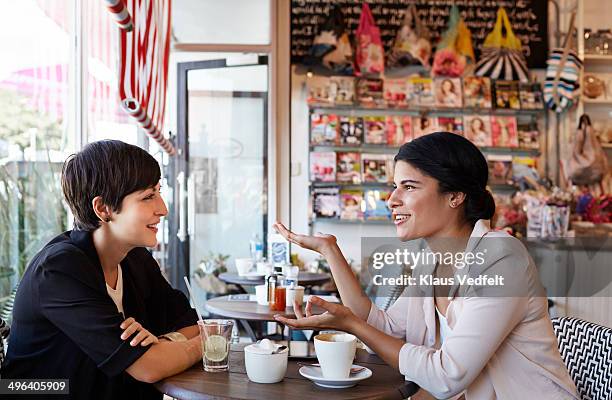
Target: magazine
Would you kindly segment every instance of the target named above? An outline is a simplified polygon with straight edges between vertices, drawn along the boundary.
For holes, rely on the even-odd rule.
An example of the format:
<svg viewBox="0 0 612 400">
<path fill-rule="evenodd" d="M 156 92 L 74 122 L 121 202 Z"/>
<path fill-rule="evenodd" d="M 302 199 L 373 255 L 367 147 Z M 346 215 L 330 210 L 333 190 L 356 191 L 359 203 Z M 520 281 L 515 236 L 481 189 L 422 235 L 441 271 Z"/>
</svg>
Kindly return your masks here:
<svg viewBox="0 0 612 400">
<path fill-rule="evenodd" d="M 363 139 L 364 127 L 363 118 L 359 117 L 339 116 L 339 124 L 340 126 L 339 131 L 340 145 L 360 145 Z"/>
<path fill-rule="evenodd" d="M 385 103 L 383 95 L 383 80 L 374 78 L 359 78 L 357 81 L 357 99 L 360 105 L 364 107 L 384 107 Z"/>
<path fill-rule="evenodd" d="M 310 180 L 313 182 L 334 182 L 336 178 L 336 152 L 310 152 Z"/>
<path fill-rule="evenodd" d="M 435 97 L 436 99 L 435 103 L 437 107 L 450 108 L 461 108 L 463 103 L 462 98 L 462 87 L 460 78 L 437 78 L 434 80 L 435 92 Z"/>
<path fill-rule="evenodd" d="M 537 171 L 537 159 L 533 157 L 525 156 L 514 156 L 512 159 L 512 171 L 513 181 L 520 182 L 524 178 L 528 178 L 533 181 L 537 181 L 539 179 L 539 175 Z"/>
<path fill-rule="evenodd" d="M 499 155 L 489 154 L 487 156 L 487 160 L 489 172 L 489 184 L 495 185 L 510 184 L 512 183 L 512 155 Z"/>
<path fill-rule="evenodd" d="M 463 117 L 438 117 L 438 127 L 440 131 L 444 131 L 454 133 L 463 136 L 464 132 L 463 121 Z"/>
<path fill-rule="evenodd" d="M 405 107 L 409 105 L 408 98 L 408 80 L 405 78 L 401 78 L 395 79 L 385 78 L 383 85 L 383 97 L 386 103 L 390 107 Z"/>
<path fill-rule="evenodd" d="M 512 116 L 491 116 L 492 147 L 518 147 L 518 141 L 516 117 Z"/>
<path fill-rule="evenodd" d="M 412 139 L 415 139 L 424 135 L 429 134 L 435 132 L 439 130 L 437 123 L 437 118 L 420 116 L 421 117 L 413 117 L 412 126 Z"/>
<path fill-rule="evenodd" d="M 330 78 L 321 76 L 313 76 L 306 81 L 308 93 L 307 102 L 312 105 L 333 105 L 335 101 L 335 91 L 332 92 L 330 84 Z"/>
<path fill-rule="evenodd" d="M 340 214 L 340 208 L 339 187 L 325 187 L 323 188 L 313 188 L 313 214 L 315 218 L 339 218 Z"/>
<path fill-rule="evenodd" d="M 519 90 L 520 104 L 522 109 L 534 110 L 535 109 L 543 109 L 544 105 L 542 89 L 541 84 L 537 82 L 531 83 L 519 83 Z"/>
<path fill-rule="evenodd" d="M 490 117 L 485 115 L 470 115 L 464 117 L 464 136 L 477 146 L 488 147 L 492 145 Z"/>
<path fill-rule="evenodd" d="M 410 83 L 409 90 L 411 90 L 416 101 L 416 105 L 423 106 L 433 106 L 435 102 L 433 86 L 433 82 L 431 78 L 415 77 L 410 78 Z"/>
<path fill-rule="evenodd" d="M 503 81 L 499 80 L 495 82 L 495 100 L 496 108 L 507 109 L 520 109 L 520 103 L 518 91 L 518 82 L 514 81 Z"/>
<path fill-rule="evenodd" d="M 363 220 L 363 192 L 360 190 L 352 190 L 344 189 L 340 191 L 340 205 L 341 209 L 340 218 L 347 220 Z"/>
<path fill-rule="evenodd" d="M 336 170 L 336 182 L 343 183 L 360 184 L 361 180 L 360 157 L 360 153 L 352 152 L 338 152 L 336 156 L 337 161 Z"/>
<path fill-rule="evenodd" d="M 486 77 L 471 76 L 463 78 L 464 105 L 468 108 L 477 108 L 479 109 L 492 107 L 491 84 L 490 78 Z"/>
<path fill-rule="evenodd" d="M 364 117 L 365 135 L 365 143 L 370 144 L 386 144 L 385 117 L 381 116 L 372 116 L 368 117 Z"/>
<path fill-rule="evenodd" d="M 539 139 L 540 133 L 537 126 L 537 123 L 530 123 L 528 124 L 519 124 L 517 128 L 518 134 L 518 145 L 520 148 L 535 149 L 540 149 L 540 144 Z"/>
<path fill-rule="evenodd" d="M 389 220 L 391 217 L 391 211 L 388 206 L 387 202 L 391 194 L 390 190 L 379 189 L 371 190 L 365 190 L 364 197 L 365 207 L 364 216 L 366 220 Z"/>
<path fill-rule="evenodd" d="M 333 114 L 321 114 L 313 113 L 311 116 L 311 134 L 310 143 L 313 145 L 335 145 L 338 141 L 338 117 Z"/>
<path fill-rule="evenodd" d="M 390 160 L 390 155 L 384 154 L 362 154 L 362 182 L 379 183 L 388 183 L 391 174 L 390 172 L 393 166 L 391 158 Z"/>
<path fill-rule="evenodd" d="M 329 78 L 330 80 L 330 93 L 333 99 L 334 104 L 341 105 L 353 105 L 355 102 L 355 78 L 351 77 L 343 76 L 333 76 Z"/>
<path fill-rule="evenodd" d="M 409 142 L 412 138 L 412 118 L 409 116 L 387 116 L 385 126 L 387 144 L 393 146 L 400 146 L 405 143 Z"/>
</svg>

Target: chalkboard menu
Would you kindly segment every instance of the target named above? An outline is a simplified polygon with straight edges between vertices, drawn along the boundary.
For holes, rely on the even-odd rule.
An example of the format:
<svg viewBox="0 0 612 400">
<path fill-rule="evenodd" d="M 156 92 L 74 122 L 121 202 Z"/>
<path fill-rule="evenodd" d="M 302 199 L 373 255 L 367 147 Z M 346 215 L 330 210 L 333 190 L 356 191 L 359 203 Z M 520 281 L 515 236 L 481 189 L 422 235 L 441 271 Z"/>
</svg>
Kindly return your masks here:
<svg viewBox="0 0 612 400">
<path fill-rule="evenodd" d="M 367 0 L 381 33 L 386 51 L 391 47 L 398 28 L 402 23 L 407 6 L 412 2 L 416 5 L 419 16 L 431 31 L 434 46 L 446 28 L 451 6 L 455 3 L 459 8 L 461 14 L 472 33 L 472 39 L 477 59 L 479 55 L 482 43 L 495 24 L 498 6 L 505 7 L 512 25 L 514 33 L 521 39 L 523 50 L 530 68 L 545 68 L 548 49 L 547 37 L 548 5 L 547 0 Z M 357 29 L 361 12 L 362 1 L 352 0 L 292 0 L 291 13 L 291 54 L 293 63 L 299 63 L 309 50 L 319 24 L 323 23 L 331 4 L 340 5 L 351 34 Z"/>
</svg>

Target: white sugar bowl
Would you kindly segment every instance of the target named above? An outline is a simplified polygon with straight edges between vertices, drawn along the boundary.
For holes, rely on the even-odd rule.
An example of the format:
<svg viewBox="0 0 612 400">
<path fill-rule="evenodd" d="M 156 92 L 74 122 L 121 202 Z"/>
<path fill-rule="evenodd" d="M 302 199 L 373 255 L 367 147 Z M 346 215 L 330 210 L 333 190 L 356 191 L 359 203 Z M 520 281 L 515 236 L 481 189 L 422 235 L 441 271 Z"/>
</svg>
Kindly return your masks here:
<svg viewBox="0 0 612 400">
<path fill-rule="evenodd" d="M 276 383 L 282 381 L 286 373 L 288 360 L 288 349 L 286 348 L 277 353 L 273 353 L 282 345 L 273 344 L 269 339 L 264 339 L 257 343 L 249 345 L 244 348 L 244 357 L 246 370 L 249 380 L 256 383 Z"/>
</svg>

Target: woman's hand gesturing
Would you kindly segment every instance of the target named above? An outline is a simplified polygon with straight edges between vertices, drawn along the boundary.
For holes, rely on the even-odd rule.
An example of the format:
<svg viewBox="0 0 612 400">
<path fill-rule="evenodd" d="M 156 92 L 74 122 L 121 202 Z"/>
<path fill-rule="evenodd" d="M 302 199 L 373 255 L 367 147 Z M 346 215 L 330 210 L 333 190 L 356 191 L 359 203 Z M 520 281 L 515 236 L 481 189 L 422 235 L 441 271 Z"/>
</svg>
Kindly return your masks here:
<svg viewBox="0 0 612 400">
<path fill-rule="evenodd" d="M 297 234 L 289 230 L 280 222 L 277 222 L 273 225 L 277 232 L 290 242 L 298 245 L 303 248 L 315 251 L 323 255 L 328 250 L 332 248 L 336 245 L 336 237 L 328 234 L 308 235 Z"/>
</svg>

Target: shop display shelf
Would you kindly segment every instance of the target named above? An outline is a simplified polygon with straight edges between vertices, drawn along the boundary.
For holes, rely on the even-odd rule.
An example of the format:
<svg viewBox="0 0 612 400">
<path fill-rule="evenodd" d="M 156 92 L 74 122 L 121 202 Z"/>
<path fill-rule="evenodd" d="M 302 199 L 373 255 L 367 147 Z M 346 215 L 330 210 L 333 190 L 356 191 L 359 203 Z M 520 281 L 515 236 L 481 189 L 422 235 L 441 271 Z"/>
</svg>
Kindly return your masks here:
<svg viewBox="0 0 612 400">
<path fill-rule="evenodd" d="M 363 183 L 353 183 L 331 182 L 310 182 L 312 187 L 336 187 L 336 186 L 349 189 L 354 188 L 375 188 L 388 189 L 392 189 L 392 183 L 365 182 Z"/>
<path fill-rule="evenodd" d="M 371 225 L 392 225 L 391 219 L 381 220 L 353 220 L 334 218 L 315 218 L 310 220 L 310 224 L 320 223 L 341 224 L 350 224 Z"/>
<path fill-rule="evenodd" d="M 412 106 L 408 108 L 372 107 L 365 107 L 358 105 L 309 105 L 311 112 L 318 113 L 332 113 L 340 115 L 353 116 L 376 116 L 399 115 L 419 116 L 424 114 L 441 115 L 469 115 L 473 114 L 484 115 L 524 115 L 537 116 L 545 113 L 546 109 L 537 109 L 533 110 L 521 109 L 498 109 L 494 108 L 490 109 L 476 108 L 443 108 L 430 106 L 426 107 L 422 106 Z"/>
</svg>

